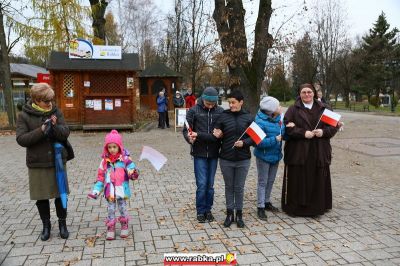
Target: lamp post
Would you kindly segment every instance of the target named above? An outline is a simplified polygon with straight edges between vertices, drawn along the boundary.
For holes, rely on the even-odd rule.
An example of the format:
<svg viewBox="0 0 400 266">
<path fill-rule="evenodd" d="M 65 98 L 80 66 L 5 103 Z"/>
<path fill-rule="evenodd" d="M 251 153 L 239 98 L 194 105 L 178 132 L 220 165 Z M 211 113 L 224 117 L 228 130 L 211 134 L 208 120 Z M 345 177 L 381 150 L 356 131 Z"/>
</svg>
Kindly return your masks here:
<svg viewBox="0 0 400 266">
<path fill-rule="evenodd" d="M 395 88 L 396 87 L 392 86 L 392 92 L 391 107 L 391 112 L 393 112 L 394 114 L 395 110 Z"/>
</svg>

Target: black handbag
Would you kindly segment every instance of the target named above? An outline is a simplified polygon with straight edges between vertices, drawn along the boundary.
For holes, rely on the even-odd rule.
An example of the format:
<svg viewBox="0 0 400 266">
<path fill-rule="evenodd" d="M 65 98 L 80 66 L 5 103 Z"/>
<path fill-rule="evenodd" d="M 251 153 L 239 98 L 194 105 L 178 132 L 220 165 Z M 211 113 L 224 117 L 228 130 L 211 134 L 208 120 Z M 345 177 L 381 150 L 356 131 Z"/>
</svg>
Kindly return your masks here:
<svg viewBox="0 0 400 266">
<path fill-rule="evenodd" d="M 72 146 L 68 140 L 67 139 L 64 143 L 63 141 L 63 145 L 67 152 L 67 161 L 74 159 L 75 156 L 74 153 Z"/>
</svg>

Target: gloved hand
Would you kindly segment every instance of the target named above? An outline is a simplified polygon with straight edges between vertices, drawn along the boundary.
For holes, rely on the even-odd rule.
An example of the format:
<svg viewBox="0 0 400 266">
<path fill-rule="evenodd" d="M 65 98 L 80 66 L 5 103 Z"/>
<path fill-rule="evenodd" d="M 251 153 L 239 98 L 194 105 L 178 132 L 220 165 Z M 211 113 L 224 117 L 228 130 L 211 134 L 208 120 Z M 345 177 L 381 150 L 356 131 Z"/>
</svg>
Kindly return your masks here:
<svg viewBox="0 0 400 266">
<path fill-rule="evenodd" d="M 86 196 L 90 199 L 97 199 L 99 194 L 97 191 L 94 191 L 90 193 Z"/>
<path fill-rule="evenodd" d="M 128 175 L 131 180 L 137 180 L 139 177 L 140 172 L 139 170 L 135 168 L 135 169 L 132 170 L 128 172 Z"/>
<path fill-rule="evenodd" d="M 50 118 L 48 119 L 44 122 L 42 126 L 42 130 L 44 134 L 44 135 L 49 136 L 51 133 L 52 129 L 52 125 L 51 121 L 52 121 Z"/>
</svg>

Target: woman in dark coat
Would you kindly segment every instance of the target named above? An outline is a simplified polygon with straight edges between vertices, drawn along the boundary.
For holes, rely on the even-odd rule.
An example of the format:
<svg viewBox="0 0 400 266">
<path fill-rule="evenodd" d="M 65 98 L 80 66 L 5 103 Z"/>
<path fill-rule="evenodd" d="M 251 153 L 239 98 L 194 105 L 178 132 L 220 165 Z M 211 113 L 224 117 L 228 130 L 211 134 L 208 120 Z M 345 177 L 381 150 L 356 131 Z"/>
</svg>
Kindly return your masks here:
<svg viewBox="0 0 400 266">
<path fill-rule="evenodd" d="M 288 139 L 285 144 L 284 151 L 284 161 L 285 165 L 284 174 L 284 180 L 282 190 L 282 208 L 287 214 L 298 216 L 312 216 L 321 215 L 332 208 L 332 195 L 330 171 L 331 156 L 331 149 L 330 140 L 336 133 L 338 128 L 319 122 L 321 115 L 327 106 L 317 100 L 315 88 L 310 84 L 302 84 L 299 89 L 299 96 L 293 106 L 290 106 L 284 116 L 284 123 L 293 122 L 295 126 L 287 128 L 286 132 Z"/>
<path fill-rule="evenodd" d="M 254 116 L 242 108 L 244 97 L 240 91 L 234 91 L 227 96 L 230 109 L 224 111 L 219 118 L 215 125 L 214 136 L 222 139 L 222 144 L 219 156 L 219 162 L 225 185 L 225 192 L 227 215 L 223 225 L 228 228 L 234 220 L 240 229 L 245 226 L 242 215 L 245 181 L 249 170 L 251 157 L 250 146 L 255 144 L 251 138 L 246 134 L 242 135 L 254 120 Z M 236 219 L 234 219 L 234 210 L 236 210 Z"/>
<path fill-rule="evenodd" d="M 63 208 L 58 190 L 55 174 L 55 159 L 53 146 L 54 142 L 59 142 L 63 144 L 65 148 L 62 155 L 64 164 L 69 159 L 73 159 L 73 153 L 72 148 L 67 140 L 70 133 L 68 126 L 65 123 L 63 115 L 59 109 L 54 104 L 54 92 L 48 84 L 44 83 L 35 84 L 31 89 L 31 100 L 24 105 L 22 111 L 18 116 L 16 132 L 16 139 L 18 144 L 26 148 L 26 163 L 28 168 L 30 199 L 35 200 L 43 225 L 43 229 L 41 235 L 41 240 L 46 242 L 50 237 L 51 226 L 50 217 L 50 208 L 49 199 L 55 198 L 55 203 L 56 211 L 59 222 L 60 235 L 62 239 L 67 239 L 69 235 L 66 225 L 67 210 Z M 64 167 L 66 172 L 65 164 Z"/>
</svg>

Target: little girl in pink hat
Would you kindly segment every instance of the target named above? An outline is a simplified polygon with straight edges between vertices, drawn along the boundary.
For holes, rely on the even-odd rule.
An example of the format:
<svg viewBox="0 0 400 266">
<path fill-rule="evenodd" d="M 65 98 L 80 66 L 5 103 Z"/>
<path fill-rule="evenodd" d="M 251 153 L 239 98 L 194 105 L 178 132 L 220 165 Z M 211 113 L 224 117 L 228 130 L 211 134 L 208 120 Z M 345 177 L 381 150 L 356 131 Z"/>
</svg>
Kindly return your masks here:
<svg viewBox="0 0 400 266">
<path fill-rule="evenodd" d="M 121 224 L 121 229 L 120 238 L 127 238 L 129 234 L 128 224 L 129 216 L 127 212 L 127 201 L 131 196 L 131 192 L 129 186 L 129 179 L 137 179 L 139 175 L 135 165 L 132 161 L 128 153 L 124 148 L 121 135 L 119 134 L 117 130 L 112 130 L 105 138 L 101 162 L 98 169 L 97 180 L 92 191 L 87 197 L 96 199 L 101 192 L 104 191 L 104 196 L 107 201 L 108 216 L 106 220 L 107 230 L 106 240 L 115 240 L 115 226 L 116 222 L 115 213 L 117 206 L 121 216 L 118 219 Z"/>
</svg>

